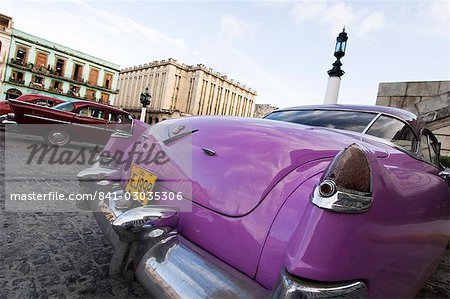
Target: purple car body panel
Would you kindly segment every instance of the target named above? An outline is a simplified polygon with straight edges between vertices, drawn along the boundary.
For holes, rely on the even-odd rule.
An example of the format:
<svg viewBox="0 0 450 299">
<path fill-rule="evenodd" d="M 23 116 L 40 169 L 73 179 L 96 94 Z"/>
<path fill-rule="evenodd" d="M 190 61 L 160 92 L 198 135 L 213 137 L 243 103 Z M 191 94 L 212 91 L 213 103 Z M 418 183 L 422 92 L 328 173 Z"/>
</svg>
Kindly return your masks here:
<svg viewBox="0 0 450 299">
<path fill-rule="evenodd" d="M 275 121 L 243 118 L 193 117 L 166 121 L 151 128 L 164 133 L 137 137 L 138 147 L 151 140 L 169 155 L 176 166 L 163 168 L 153 164 L 146 168 L 157 174 L 162 190 L 179 191 L 177 183 L 170 180 L 171 172 L 177 172 L 190 181 L 192 188 L 180 204 L 192 203 L 192 211 L 181 213 L 178 231 L 182 236 L 253 279 L 268 289 L 272 289 L 280 272 L 284 268 L 293 275 L 316 281 L 344 281 L 358 279 L 368 281 L 370 297 L 411 297 L 418 291 L 435 268 L 448 243 L 449 227 L 449 188 L 446 182 L 438 176 L 439 169 L 387 144 L 360 134 Z M 367 149 L 373 180 L 373 204 L 369 211 L 359 214 L 346 214 L 327 211 L 312 204 L 310 198 L 314 188 L 337 153 L 356 141 Z M 415 118 L 407 111 L 371 107 L 371 111 L 387 113 L 408 121 L 418 134 L 420 128 Z M 198 131 L 169 145 L 164 145 L 161 140 L 171 136 L 171 130 L 181 125 Z M 185 150 L 189 146 L 191 150 L 192 169 L 185 169 L 179 157 L 187 158 Z M 215 156 L 204 155 L 203 147 L 217 152 Z M 130 173 L 124 170 L 122 179 L 125 183 Z M 346 107 L 333 105 L 327 108 L 342 109 Z M 368 107 L 355 107 L 351 109 L 365 109 Z M 107 147 L 115 148 L 118 144 Z"/>
</svg>

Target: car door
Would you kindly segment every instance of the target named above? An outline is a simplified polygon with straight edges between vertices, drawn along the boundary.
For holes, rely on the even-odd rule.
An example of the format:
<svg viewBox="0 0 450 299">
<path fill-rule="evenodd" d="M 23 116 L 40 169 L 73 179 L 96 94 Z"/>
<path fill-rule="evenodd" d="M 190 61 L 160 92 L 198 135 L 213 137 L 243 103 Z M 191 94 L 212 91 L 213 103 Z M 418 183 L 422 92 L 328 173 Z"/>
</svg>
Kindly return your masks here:
<svg viewBox="0 0 450 299">
<path fill-rule="evenodd" d="M 115 132 L 116 131 L 131 132 L 131 128 L 132 120 L 130 116 L 127 113 L 109 110 L 108 109 L 108 114 L 107 118 L 108 122 L 108 128 L 113 131 Z"/>
<path fill-rule="evenodd" d="M 76 115 L 74 119 L 74 124 L 77 128 L 77 135 L 79 140 L 88 142 L 92 142 L 96 143 L 98 142 L 103 143 L 111 134 L 107 128 L 106 111 L 100 107 L 90 106 L 83 106 L 77 110 Z"/>
</svg>

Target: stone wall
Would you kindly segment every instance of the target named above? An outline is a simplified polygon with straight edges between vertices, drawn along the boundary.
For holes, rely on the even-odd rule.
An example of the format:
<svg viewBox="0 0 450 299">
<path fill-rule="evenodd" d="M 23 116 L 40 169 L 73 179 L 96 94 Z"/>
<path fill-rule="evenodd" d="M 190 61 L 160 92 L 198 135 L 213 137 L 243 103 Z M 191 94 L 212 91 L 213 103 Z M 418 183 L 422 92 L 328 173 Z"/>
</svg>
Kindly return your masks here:
<svg viewBox="0 0 450 299">
<path fill-rule="evenodd" d="M 257 118 L 261 118 L 267 114 L 273 111 L 278 109 L 278 108 L 269 104 L 255 104 L 254 117 Z"/>
<path fill-rule="evenodd" d="M 417 115 L 421 121 L 425 122 L 428 126 L 442 143 L 442 154 L 450 157 L 450 81 L 424 81 L 422 82 L 406 82 L 380 83 L 376 103 L 378 105 L 400 108 L 410 111 Z"/>
</svg>

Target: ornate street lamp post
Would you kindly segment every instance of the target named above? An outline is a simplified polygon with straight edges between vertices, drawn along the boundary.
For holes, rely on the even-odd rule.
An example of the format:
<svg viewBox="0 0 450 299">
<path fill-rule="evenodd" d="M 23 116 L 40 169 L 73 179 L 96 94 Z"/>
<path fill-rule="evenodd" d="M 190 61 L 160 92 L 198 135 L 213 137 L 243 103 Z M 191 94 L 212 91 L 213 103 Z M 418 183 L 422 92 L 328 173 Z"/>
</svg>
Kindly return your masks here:
<svg viewBox="0 0 450 299">
<path fill-rule="evenodd" d="M 142 107 L 140 119 L 141 121 L 145 122 L 146 112 L 146 108 L 151 102 L 151 94 L 150 96 L 148 87 L 146 87 L 145 92 L 141 93 L 140 97 L 140 101 L 142 105 Z"/>
<path fill-rule="evenodd" d="M 345 73 L 341 68 L 342 64 L 340 59 L 345 56 L 345 53 L 348 37 L 344 27 L 342 32 L 338 35 L 335 48 L 334 56 L 336 57 L 336 61 L 333 64 L 333 68 L 328 71 L 329 78 L 328 81 L 327 88 L 324 100 L 324 104 L 336 104 L 338 98 L 341 80 L 342 75 Z"/>
</svg>

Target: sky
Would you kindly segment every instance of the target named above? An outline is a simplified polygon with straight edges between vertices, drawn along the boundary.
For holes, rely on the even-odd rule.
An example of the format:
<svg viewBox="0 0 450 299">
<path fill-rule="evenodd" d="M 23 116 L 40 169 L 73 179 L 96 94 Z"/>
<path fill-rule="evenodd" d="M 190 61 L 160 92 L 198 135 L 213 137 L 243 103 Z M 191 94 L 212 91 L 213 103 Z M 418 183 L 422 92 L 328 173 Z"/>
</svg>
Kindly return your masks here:
<svg viewBox="0 0 450 299">
<path fill-rule="evenodd" d="M 1 0 L 0 12 L 13 17 L 15 28 L 63 45 L 118 64 L 123 68 L 158 60 L 172 58 L 189 65 L 203 64 L 258 91 L 256 103 L 267 103 L 280 107 L 322 103 L 328 79 L 327 71 L 335 60 L 333 55 L 336 37 L 344 26 L 349 37 L 346 54 L 342 61 L 344 70 L 338 104 L 375 104 L 379 82 L 450 80 L 450 1 L 444 1 L 259 1 L 71 1 L 9 1 Z"/>
</svg>

